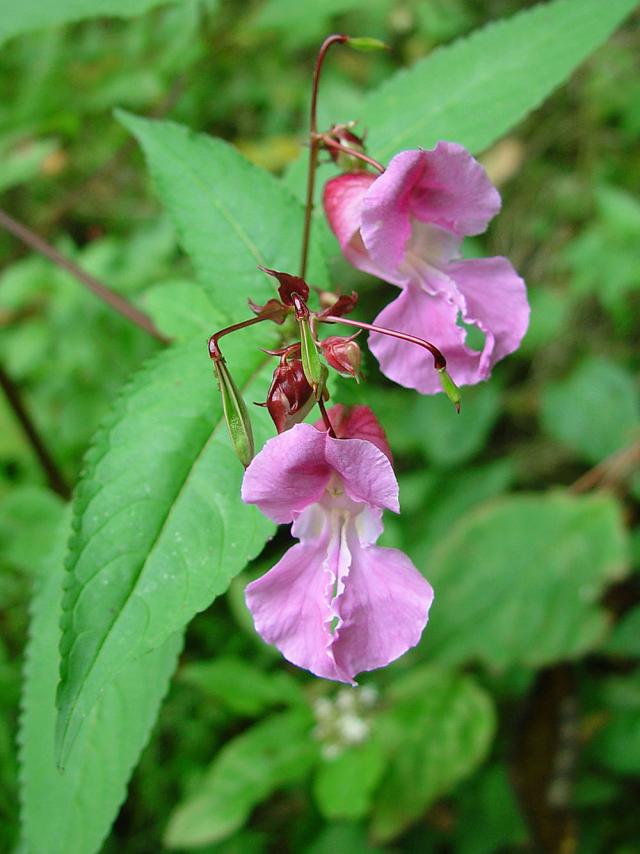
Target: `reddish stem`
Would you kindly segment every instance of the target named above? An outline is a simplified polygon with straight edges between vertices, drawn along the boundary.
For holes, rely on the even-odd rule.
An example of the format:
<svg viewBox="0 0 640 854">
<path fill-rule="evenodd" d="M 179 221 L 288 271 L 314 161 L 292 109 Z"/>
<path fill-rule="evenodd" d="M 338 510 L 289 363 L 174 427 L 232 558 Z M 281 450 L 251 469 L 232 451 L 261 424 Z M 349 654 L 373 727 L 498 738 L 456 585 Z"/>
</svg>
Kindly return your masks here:
<svg viewBox="0 0 640 854">
<path fill-rule="evenodd" d="M 45 473 L 50 486 L 53 490 L 65 500 L 70 498 L 70 490 L 63 475 L 44 442 L 22 399 L 19 389 L 0 365 L 0 387 L 4 392 L 10 405 Z"/>
<path fill-rule="evenodd" d="M 0 210 L 0 225 L 28 246 L 42 255 L 75 278 L 109 306 L 126 318 L 160 341 L 165 344 L 170 343 L 169 339 L 157 329 L 151 318 L 119 294 L 112 290 L 61 253 L 37 234 L 7 214 L 4 210 Z"/>
<path fill-rule="evenodd" d="M 210 337 L 208 342 L 209 354 L 212 360 L 217 361 L 223 358 L 219 348 L 218 341 L 221 337 L 244 328 L 258 323 L 268 319 L 263 317 L 255 317 L 248 320 L 237 323 L 223 329 L 217 332 Z"/>
<path fill-rule="evenodd" d="M 333 438 L 338 438 L 333 427 L 324 403 L 324 402 L 321 396 L 317 402 L 319 408 L 322 416 L 323 421 L 328 431 L 329 435 Z"/>
<path fill-rule="evenodd" d="M 342 34 L 332 34 L 325 39 L 320 48 L 317 56 L 313 74 L 311 102 L 310 109 L 310 148 L 308 172 L 305 214 L 301 255 L 300 276 L 305 278 L 308 257 L 310 232 L 316 172 L 319 148 L 319 142 L 317 136 L 317 104 L 320 76 L 325 56 L 333 43 L 346 43 L 350 37 Z"/>
<path fill-rule="evenodd" d="M 370 165 L 381 173 L 385 173 L 385 167 L 380 163 L 362 152 L 343 145 L 332 139 L 327 134 L 322 134 L 318 137 L 325 146 L 332 149 L 343 152 Z"/>
<path fill-rule="evenodd" d="M 339 323 L 383 334 L 416 344 L 429 351 L 433 357 L 434 361 L 434 368 L 437 370 L 442 370 L 446 368 L 446 359 L 439 349 L 429 342 L 415 336 L 364 322 L 328 315 L 330 316 L 318 316 L 317 320 L 322 323 Z"/>
</svg>

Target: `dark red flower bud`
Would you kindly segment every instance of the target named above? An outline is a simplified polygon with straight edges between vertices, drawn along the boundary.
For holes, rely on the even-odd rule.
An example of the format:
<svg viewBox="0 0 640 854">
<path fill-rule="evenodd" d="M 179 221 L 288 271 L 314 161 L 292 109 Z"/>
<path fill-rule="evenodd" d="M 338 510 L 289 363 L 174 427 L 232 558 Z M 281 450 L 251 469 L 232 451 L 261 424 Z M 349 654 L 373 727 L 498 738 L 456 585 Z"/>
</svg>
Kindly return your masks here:
<svg viewBox="0 0 640 854">
<path fill-rule="evenodd" d="M 288 306 L 294 306 L 293 295 L 296 294 L 306 302 L 309 294 L 309 287 L 303 278 L 261 266 L 258 268 L 279 281 L 278 292 L 283 303 Z"/>
<path fill-rule="evenodd" d="M 337 438 L 355 438 L 364 439 L 372 443 L 382 451 L 393 464 L 393 459 L 386 435 L 383 428 L 370 408 L 364 405 L 358 405 L 351 407 L 347 407 L 341 404 L 336 404 L 327 411 Z M 318 420 L 315 425 L 320 430 L 325 430 L 324 421 Z"/>
<path fill-rule="evenodd" d="M 250 310 L 261 319 L 267 319 L 271 320 L 279 325 L 283 323 L 289 310 L 281 302 L 274 298 L 269 300 L 262 306 L 258 305 L 249 299 L 248 302 Z"/>
<path fill-rule="evenodd" d="M 339 336 L 330 336 L 320 342 L 320 346 L 328 364 L 343 375 L 358 378 L 360 374 L 361 358 L 361 353 L 359 345 L 354 341 L 357 334 L 348 338 Z"/>
<path fill-rule="evenodd" d="M 322 291 L 319 295 L 321 305 L 323 310 L 319 316 L 321 318 L 329 315 L 338 316 L 342 316 L 351 312 L 355 309 L 358 301 L 358 294 L 354 291 L 349 295 L 346 294 L 338 295 L 332 292 Z"/>
<path fill-rule="evenodd" d="M 274 373 L 265 404 L 279 433 L 284 432 L 304 419 L 315 403 L 315 399 L 312 388 L 306 379 L 300 358 L 294 358 L 289 360 L 284 356 Z"/>
<path fill-rule="evenodd" d="M 351 128 L 355 126 L 353 121 L 346 124 L 333 125 L 326 136 L 329 140 L 333 140 L 345 148 L 351 149 L 357 152 L 365 153 L 365 145 L 364 138 L 358 136 L 352 132 Z M 339 149 L 332 148 L 331 145 L 326 145 L 329 153 L 334 162 L 344 169 L 351 170 L 356 170 L 366 168 L 366 165 L 361 160 L 351 157 L 345 152 Z"/>
</svg>

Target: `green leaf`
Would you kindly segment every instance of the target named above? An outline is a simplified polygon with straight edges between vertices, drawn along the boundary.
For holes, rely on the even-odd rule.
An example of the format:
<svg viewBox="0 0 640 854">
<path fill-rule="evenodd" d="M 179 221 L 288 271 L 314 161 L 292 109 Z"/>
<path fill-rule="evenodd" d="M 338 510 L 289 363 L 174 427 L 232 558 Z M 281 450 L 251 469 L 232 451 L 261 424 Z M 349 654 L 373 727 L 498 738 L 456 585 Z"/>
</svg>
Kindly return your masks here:
<svg viewBox="0 0 640 854">
<path fill-rule="evenodd" d="M 54 754 L 55 697 L 58 672 L 59 609 L 64 575 L 63 556 L 69 530 L 68 515 L 64 514 L 50 543 L 47 558 L 40 567 L 36 593 L 33 600 L 30 638 L 26 654 L 20 729 L 22 847 L 31 854 L 89 854 L 99 849 L 125 797 L 127 781 L 148 738 L 177 659 L 182 642 L 178 634 L 169 638 L 154 652 L 126 665 L 102 694 L 87 719 L 74 752 L 63 774 L 57 769 Z"/>
<path fill-rule="evenodd" d="M 103 16 L 109 16 L 126 18 L 141 15 L 156 6 L 170 2 L 170 0 L 46 0 L 25 0 L 18 5 L 10 0 L 0 0 L 0 43 L 18 34 L 65 23 Z"/>
<path fill-rule="evenodd" d="M 392 750 L 391 764 L 377 792 L 371 826 L 373 839 L 382 842 L 392 839 L 418 818 L 431 803 L 465 777 L 484 759 L 492 740 L 495 728 L 495 713 L 490 698 L 470 677 L 430 668 L 421 668 L 414 671 L 394 683 L 385 699 L 394 705 L 378 719 L 378 732 Z"/>
<path fill-rule="evenodd" d="M 300 704 L 304 702 L 303 695 L 296 681 L 287 673 L 283 671 L 265 673 L 264 671 L 238 658 L 227 657 L 205 662 L 198 662 L 187 665 L 180 672 L 181 680 L 198 688 L 206 695 L 221 703 L 235 714 L 246 716 L 256 716 L 275 706 L 286 704 Z"/>
<path fill-rule="evenodd" d="M 636 670 L 627 676 L 613 677 L 604 682 L 603 698 L 607 717 L 606 724 L 589 747 L 589 753 L 601 764 L 617 773 L 637 775 L 640 770 L 640 669 Z"/>
<path fill-rule="evenodd" d="M 505 492 L 513 479 L 514 472 L 511 460 L 503 459 L 493 463 L 445 472 L 431 471 L 427 473 L 415 472 L 416 480 L 422 482 L 424 496 L 417 510 L 413 512 L 404 528 L 407 548 L 414 563 L 425 568 L 425 575 L 429 575 L 431 553 L 437 542 L 448 535 L 449 530 L 463 515 L 479 504 Z M 402 477 L 400 487 L 403 515 L 406 507 L 406 493 Z"/>
<path fill-rule="evenodd" d="M 275 715 L 261 722 L 226 744 L 197 785 L 193 795 L 180 804 L 170 818 L 164 840 L 167 847 L 193 847 L 222 840 L 242 826 L 253 808 L 281 786 L 303 780 L 317 759 L 317 745 L 311 737 L 312 718 L 309 710 L 296 710 Z"/>
<path fill-rule="evenodd" d="M 118 111 L 119 120 L 136 136 L 143 148 L 160 196 L 172 217 L 184 250 L 190 255 L 199 281 L 219 311 L 232 323 L 250 316 L 247 305 L 248 297 L 260 304 L 277 294 L 272 279 L 257 269 L 258 265 L 293 273 L 298 273 L 303 220 L 303 207 L 280 181 L 247 161 L 238 151 L 221 140 L 194 133 L 172 122 L 147 120 Z M 319 285 L 327 284 L 327 272 L 318 250 L 311 251 L 308 280 Z"/>
<path fill-rule="evenodd" d="M 359 824 L 349 823 L 332 823 L 325 826 L 311 844 L 305 850 L 304 854 L 337 854 L 337 852 L 348 852 L 348 854 L 384 854 L 384 849 L 370 845 L 366 829 Z"/>
<path fill-rule="evenodd" d="M 450 46 L 438 49 L 406 71 L 402 71 L 367 96 L 359 117 L 363 126 L 369 128 L 368 146 L 373 157 L 385 161 L 400 150 L 415 147 L 430 147 L 442 139 L 458 141 L 474 153 L 483 150 L 539 105 L 596 48 L 602 43 L 637 5 L 637 0 L 613 0 L 605 4 L 598 0 L 556 0 L 519 13 L 510 19 L 494 23 Z"/>
<path fill-rule="evenodd" d="M 348 11 L 359 4 L 362 0 L 323 0 L 309 4 L 302 4 L 296 0 L 270 0 L 261 5 L 255 17 L 247 23 L 249 32 L 264 33 L 272 32 L 289 47 L 299 47 L 309 45 L 317 48 L 331 28 L 331 18 Z"/>
<path fill-rule="evenodd" d="M 274 527 L 256 508 L 240 501 L 240 487 L 243 471 L 230 446 L 204 340 L 171 348 L 158 356 L 140 372 L 117 403 L 91 448 L 74 503 L 74 534 L 70 541 L 63 621 L 61 682 L 59 694 L 58 746 L 65 758 L 81 725 L 105 687 L 127 663 L 159 646 L 227 588 L 230 580 L 260 549 Z M 268 368 L 249 331 L 243 339 L 230 341 L 226 350 L 240 388 L 250 400 L 260 399 L 268 380 Z M 256 435 L 261 443 L 272 432 L 267 415 L 256 408 Z"/>
<path fill-rule="evenodd" d="M 143 298 L 143 307 L 152 318 L 157 327 L 167 336 L 176 340 L 187 340 L 199 334 L 206 338 L 226 325 L 227 319 L 214 304 L 209 296 L 198 283 L 186 280 L 182 281 L 176 280 L 161 283 L 153 286 L 146 291 Z"/>
<path fill-rule="evenodd" d="M 567 379 L 547 386 L 544 392 L 541 419 L 547 433 L 566 445 L 589 461 L 595 463 L 633 442 L 640 432 L 640 396 L 634 376 L 618 364 L 603 358 L 590 357 L 584 360 Z"/>
<path fill-rule="evenodd" d="M 416 442 L 423 449 L 428 460 L 434 464 L 442 467 L 456 465 L 471 458 L 482 449 L 501 410 L 501 394 L 496 384 L 492 382 L 463 389 L 461 411 L 457 414 L 448 398 L 443 394 L 432 396 L 418 396 L 415 402 L 411 424 L 416 436 Z"/>
<path fill-rule="evenodd" d="M 63 627 L 61 683 L 59 694 L 58 744 L 63 758 L 100 692 L 126 662 L 159 645 L 213 600 L 260 549 L 273 527 L 256 508 L 245 505 L 239 498 L 242 469 L 231 452 L 204 339 L 163 354 L 135 381 L 95 443 L 76 501 L 75 520 L 77 531 L 71 545 Z M 280 270 L 295 269 L 299 247 L 291 235 L 301 231 L 302 207 L 277 180 L 251 165 L 230 146 L 170 122 L 155 122 L 122 114 L 122 121 L 140 140 L 162 196 L 186 250 L 191 256 L 203 287 L 220 313 L 235 321 L 247 316 L 247 296 L 261 302 L 274 294 L 270 278 L 255 268 L 259 262 Z M 271 369 L 256 346 L 270 346 L 277 340 L 274 325 L 265 323 L 225 340 L 223 351 L 241 393 L 250 401 L 264 399 Z M 253 414 L 257 448 L 273 431 L 266 411 L 255 408 Z M 310 269 L 324 276 L 324 266 L 316 253 Z"/>
<path fill-rule="evenodd" d="M 313 787 L 314 795 L 320 811 L 327 820 L 354 819 L 362 818 L 368 813 L 375 789 L 385 769 L 385 752 L 379 741 L 370 737 L 365 743 L 347 748 L 337 756 L 323 759 L 316 771 Z"/>
<path fill-rule="evenodd" d="M 618 504 L 608 497 L 569 497 L 561 494 L 505 496 L 465 516 L 432 553 L 427 574 L 438 594 L 423 641 L 430 657 L 450 664 L 477 658 L 492 668 L 503 669 L 516 664 L 539 666 L 566 658 L 575 658 L 598 644 L 606 629 L 606 614 L 598 605 L 604 587 L 624 574 L 628 557 L 627 538 Z"/>
<path fill-rule="evenodd" d="M 493 854 L 497 851 L 515 850 L 527 842 L 527 830 L 518 806 L 514 792 L 507 775 L 507 770 L 504 765 L 494 764 L 465 784 L 459 796 L 455 837 L 457 854 Z"/>
<path fill-rule="evenodd" d="M 25 486 L 15 488 L 0 502 L 0 553 L 3 559 L 29 572 L 33 573 L 51 549 L 51 542 L 60 524 L 60 518 L 64 504 L 58 496 L 49 490 L 42 487 Z"/>
<path fill-rule="evenodd" d="M 640 605 L 636 607 L 624 614 L 615 627 L 611 635 L 604 646 L 604 651 L 614 656 L 633 657 L 640 657 Z"/>
</svg>

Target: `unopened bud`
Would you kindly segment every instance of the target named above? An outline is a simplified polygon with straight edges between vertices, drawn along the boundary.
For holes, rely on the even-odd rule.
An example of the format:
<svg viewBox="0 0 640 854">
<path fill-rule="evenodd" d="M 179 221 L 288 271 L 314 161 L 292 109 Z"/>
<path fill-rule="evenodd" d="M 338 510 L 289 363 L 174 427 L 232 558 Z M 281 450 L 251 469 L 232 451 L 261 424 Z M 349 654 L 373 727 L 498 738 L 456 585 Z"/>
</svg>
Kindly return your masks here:
<svg viewBox="0 0 640 854">
<path fill-rule="evenodd" d="M 358 381 L 360 375 L 361 359 L 361 352 L 359 346 L 354 340 L 355 336 L 347 338 L 339 336 L 330 336 L 319 343 L 328 364 L 344 376 L 352 376 Z"/>
<path fill-rule="evenodd" d="M 443 390 L 449 399 L 454 405 L 458 413 L 460 412 L 461 404 L 461 395 L 459 389 L 448 374 L 445 368 L 439 368 L 438 372 L 440 376 L 440 382 Z"/>
<path fill-rule="evenodd" d="M 323 291 L 319 293 L 320 304 L 323 310 L 319 316 L 320 318 L 331 315 L 334 316 L 343 316 L 353 311 L 357 305 L 358 299 L 358 294 L 354 291 L 350 294 L 336 294 L 332 292 Z"/>
<path fill-rule="evenodd" d="M 266 406 L 278 432 L 282 433 L 303 420 L 315 403 L 312 388 L 306 379 L 300 359 L 283 360 L 274 372 L 273 379 L 267 397 Z"/>
<path fill-rule="evenodd" d="M 390 46 L 378 39 L 370 37 L 349 37 L 346 43 L 351 47 L 362 52 L 367 52 L 383 50 L 390 50 Z"/>
<path fill-rule="evenodd" d="M 353 133 L 354 121 L 344 124 L 333 125 L 326 136 L 327 148 L 332 159 L 343 171 L 349 172 L 367 169 L 367 164 L 361 159 L 356 156 L 351 156 L 348 152 L 332 146 L 331 141 L 345 148 L 361 154 L 365 153 L 365 147 L 364 138 Z"/>
<path fill-rule="evenodd" d="M 253 458 L 254 452 L 254 442 L 250 418 L 244 401 L 228 369 L 224 358 L 213 358 L 213 364 L 222 398 L 224 415 L 232 445 L 236 454 L 243 465 L 247 467 Z"/>
</svg>

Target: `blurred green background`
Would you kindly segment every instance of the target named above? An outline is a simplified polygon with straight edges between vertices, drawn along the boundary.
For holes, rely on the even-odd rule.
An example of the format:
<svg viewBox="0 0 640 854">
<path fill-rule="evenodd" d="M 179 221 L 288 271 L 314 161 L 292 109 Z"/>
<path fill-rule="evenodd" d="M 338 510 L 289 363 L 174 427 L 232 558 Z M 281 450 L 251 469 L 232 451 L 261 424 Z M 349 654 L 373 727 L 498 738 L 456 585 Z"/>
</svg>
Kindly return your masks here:
<svg viewBox="0 0 640 854">
<path fill-rule="evenodd" d="M 234 854 L 281 852 L 454 851 L 469 854 L 522 850 L 636 852 L 640 838 L 640 605 L 640 387 L 638 382 L 640 323 L 640 24 L 637 14 L 545 104 L 481 158 L 503 196 L 503 211 L 487 234 L 468 243 L 469 254 L 507 255 L 529 284 L 533 322 L 520 351 L 499 365 L 490 382 L 466 391 L 458 420 L 442 398 L 422 398 L 386 383 L 368 357 L 364 387 L 339 381 L 335 399 L 371 404 L 388 430 L 399 474 L 403 515 L 386 521 L 385 543 L 405 549 L 437 588 L 434 617 L 419 648 L 382 673 L 365 676 L 359 696 L 290 668 L 255 636 L 242 602 L 243 585 L 270 566 L 288 541 L 283 533 L 212 608 L 192 621 L 178 672 L 104 851 L 155 852 L 164 847 Z M 334 0 L 257 2 L 185 0 L 127 20 L 105 19 L 55 27 L 10 39 L 0 49 L 0 206 L 164 325 L 162 290 L 188 299 L 193 273 L 153 192 L 139 150 L 111 112 L 116 107 L 174 120 L 233 142 L 245 156 L 297 186 L 296 162 L 304 139 L 311 66 L 319 41 L 332 30 L 379 36 L 394 48 L 385 55 L 335 51 L 327 65 L 320 100 L 320 125 L 357 117 L 361 94 L 440 45 L 533 4 L 511 0 Z M 76 480 L 91 436 L 125 380 L 160 345 L 83 289 L 76 280 L 0 229 L 0 364 L 69 487 Z M 33 578 L 47 553 L 62 509 L 5 393 L 0 408 L 0 850 L 11 850 L 18 835 L 16 738 L 21 672 Z M 362 290 L 361 317 L 372 317 L 389 296 L 346 265 L 332 245 L 334 282 Z M 529 610 L 530 622 L 520 625 L 514 602 Z M 439 624 L 437 609 L 454 617 Z"/>
</svg>

